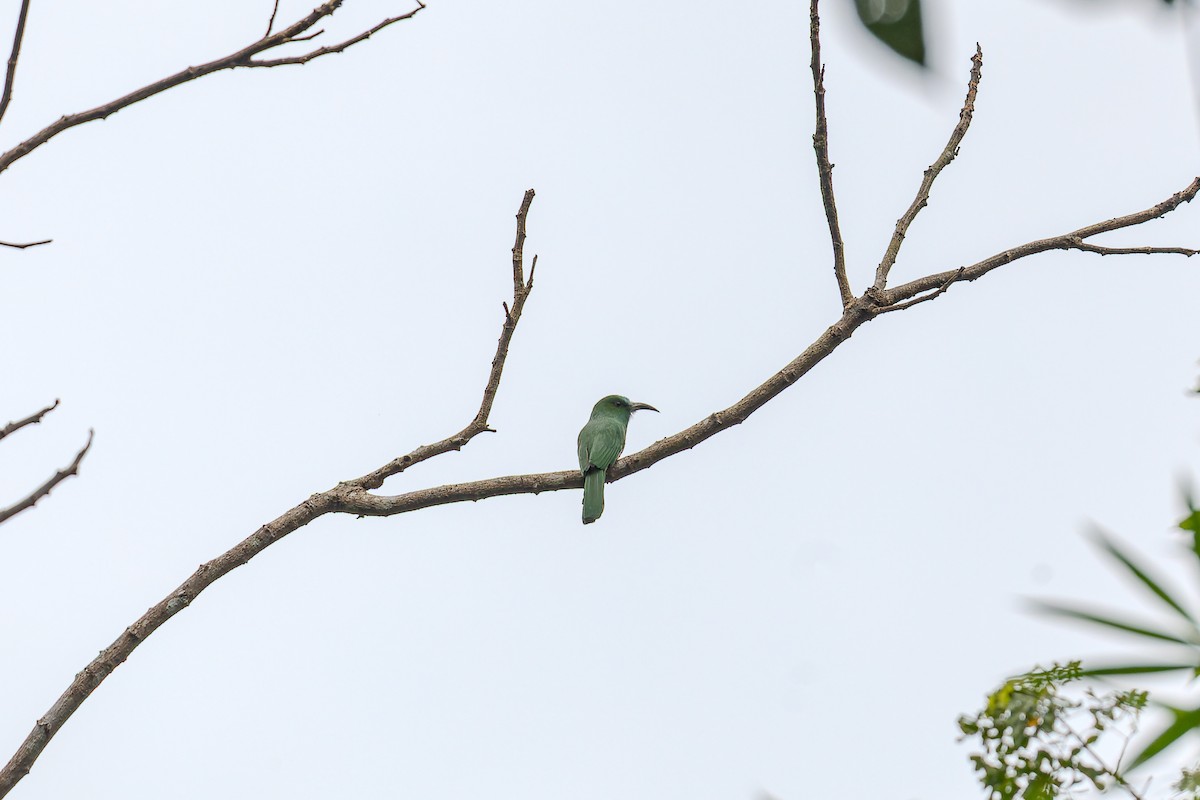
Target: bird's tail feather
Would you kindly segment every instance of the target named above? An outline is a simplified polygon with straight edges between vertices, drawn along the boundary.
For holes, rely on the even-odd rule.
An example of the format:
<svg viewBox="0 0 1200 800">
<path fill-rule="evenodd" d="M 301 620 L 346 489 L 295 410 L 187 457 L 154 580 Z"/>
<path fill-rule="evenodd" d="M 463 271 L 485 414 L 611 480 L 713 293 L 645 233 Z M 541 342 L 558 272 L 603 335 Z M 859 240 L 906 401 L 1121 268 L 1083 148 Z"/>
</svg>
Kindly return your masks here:
<svg viewBox="0 0 1200 800">
<path fill-rule="evenodd" d="M 584 479 L 583 508 L 582 519 L 584 524 L 588 524 L 597 520 L 603 512 L 604 502 L 603 494 L 606 474 L 604 470 L 594 469 L 585 474 Z"/>
</svg>

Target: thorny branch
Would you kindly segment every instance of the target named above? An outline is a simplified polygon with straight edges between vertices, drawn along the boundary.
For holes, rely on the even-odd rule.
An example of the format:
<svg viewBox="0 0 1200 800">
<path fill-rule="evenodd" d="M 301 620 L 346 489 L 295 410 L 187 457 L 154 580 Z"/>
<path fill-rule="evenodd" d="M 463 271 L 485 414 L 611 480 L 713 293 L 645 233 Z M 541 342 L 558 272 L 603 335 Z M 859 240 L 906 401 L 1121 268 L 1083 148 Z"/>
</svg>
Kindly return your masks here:
<svg viewBox="0 0 1200 800">
<path fill-rule="evenodd" d="M 833 166 L 829 161 L 828 130 L 825 107 L 824 66 L 820 60 L 818 0 L 811 0 L 810 12 L 811 69 L 814 89 L 816 118 L 813 144 L 818 166 L 819 184 L 832 244 L 834 262 L 833 266 L 843 308 L 849 306 L 854 298 L 846 272 L 843 238 L 841 234 L 834 194 L 832 176 Z"/>
<path fill-rule="evenodd" d="M 94 432 L 90 430 L 87 441 L 76 455 L 71 464 L 64 468 L 59 470 L 45 482 L 26 497 L 17 503 L 7 508 L 0 509 L 0 525 L 19 513 L 33 507 L 41 499 L 45 497 L 60 483 L 67 478 L 78 474 L 79 466 L 92 444 Z"/>
<path fill-rule="evenodd" d="M 931 293 L 920 296 L 908 301 L 879 307 L 875 313 L 880 314 L 907 309 L 924 302 L 927 302 L 935 299 L 946 292 L 954 282 L 960 278 L 965 270 L 965 267 L 960 267 L 951 278 Z"/>
<path fill-rule="evenodd" d="M 438 442 L 418 448 L 361 477 L 316 494 L 260 528 L 224 554 L 200 566 L 187 580 L 138 619 L 82 671 L 39 721 L 0 773 L 1 798 L 28 772 L 54 735 L 95 689 L 147 638 L 212 584 L 292 532 L 328 513 L 387 516 L 439 505 L 513 494 L 530 494 L 582 487 L 582 478 L 578 470 L 501 477 L 418 490 L 388 497 L 371 493 L 387 478 L 417 463 L 461 447 L 488 428 L 487 422 L 512 338 L 533 281 L 533 265 L 526 281 L 522 270 L 526 217 L 534 194 L 527 192 L 517 215 L 517 235 L 513 250 L 514 293 L 511 308 L 506 304 L 501 334 L 477 414 L 462 431 Z M 1148 252 L 1195 253 L 1188 248 L 1104 248 L 1087 244 L 1085 240 L 1104 232 L 1137 225 L 1173 211 L 1200 191 L 1200 177 L 1180 192 L 1146 210 L 1086 226 L 1072 232 L 1014 247 L 973 264 L 926 276 L 889 290 L 885 280 L 907 228 L 927 199 L 934 176 L 952 160 L 971 117 L 982 57 L 977 49 L 969 92 L 959 122 L 941 158 L 927 171 L 916 201 L 899 223 L 875 285 L 845 304 L 840 318 L 792 361 L 727 409 L 713 413 L 688 428 L 620 460 L 609 470 L 609 481 L 622 479 L 693 447 L 744 420 L 811 370 L 865 323 L 882 314 L 940 297 L 954 282 L 974 280 L 1005 264 L 1052 249 L 1072 249 L 1096 252 Z M 304 20 L 224 60 L 197 69 L 213 70 L 248 65 L 252 55 L 300 35 L 337 5 L 333 2 L 320 6 Z M 167 88 L 161 81 L 151 93 L 128 97 L 86 114 L 93 119 Z M 61 130 L 55 130 L 27 148 L 19 157 Z M 0 170 L 16 158 L 0 155 Z M 178 83 L 197 76 L 164 79 Z M 75 116 L 70 125 L 87 120 Z M 818 71 L 816 89 L 822 88 Z"/>
</svg>

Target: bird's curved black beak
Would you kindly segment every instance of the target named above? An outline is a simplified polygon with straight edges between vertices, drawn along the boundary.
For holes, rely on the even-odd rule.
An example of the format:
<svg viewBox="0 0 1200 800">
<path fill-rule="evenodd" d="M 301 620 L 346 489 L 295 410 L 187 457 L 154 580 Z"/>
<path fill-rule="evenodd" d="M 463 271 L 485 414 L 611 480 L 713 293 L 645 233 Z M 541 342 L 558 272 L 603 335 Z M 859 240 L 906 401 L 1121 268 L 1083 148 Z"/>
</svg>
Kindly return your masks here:
<svg viewBox="0 0 1200 800">
<path fill-rule="evenodd" d="M 645 403 L 636 402 L 632 403 L 630 407 L 632 412 L 635 412 L 641 410 L 646 410 L 655 411 L 656 413 L 660 413 L 656 408 L 650 405 Z"/>
</svg>

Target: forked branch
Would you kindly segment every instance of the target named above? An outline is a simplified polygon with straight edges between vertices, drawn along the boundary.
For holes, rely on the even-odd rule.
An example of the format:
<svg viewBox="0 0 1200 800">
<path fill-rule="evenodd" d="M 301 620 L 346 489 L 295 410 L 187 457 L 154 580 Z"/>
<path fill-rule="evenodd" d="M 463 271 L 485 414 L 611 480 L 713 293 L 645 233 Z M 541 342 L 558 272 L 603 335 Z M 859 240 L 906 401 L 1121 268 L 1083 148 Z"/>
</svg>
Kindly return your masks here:
<svg viewBox="0 0 1200 800">
<path fill-rule="evenodd" d="M 258 56 L 275 48 L 309 39 L 317 23 L 333 14 L 342 4 L 344 0 L 327 0 L 301 19 L 273 34 L 267 35 L 228 55 L 200 65 L 186 68 L 97 107 L 62 117 L 11 149 L 0 154 L 0 173 L 62 132 L 84 123 L 105 118 L 133 104 L 190 81 L 221 71 L 243 67 L 265 67 L 303 63 L 327 54 L 340 52 L 368 38 L 373 34 L 394 23 L 410 19 L 426 7 L 421 0 L 415 0 L 417 6 L 407 13 L 387 18 L 369 29 L 334 46 L 318 48 L 306 54 L 259 61 Z M 10 78 L 16 62 L 10 61 Z"/>
<path fill-rule="evenodd" d="M 210 585 L 287 535 L 326 513 L 346 510 L 344 498 L 368 494 L 367 490 L 381 485 L 385 479 L 421 462 L 452 450 L 459 450 L 479 433 L 489 430 L 488 419 L 499 385 L 512 337 L 533 284 L 533 268 L 527 281 L 523 274 L 523 252 L 527 217 L 534 195 L 532 188 L 526 192 L 517 215 L 517 238 L 512 252 L 513 262 L 514 292 L 511 308 L 507 311 L 478 412 L 463 430 L 434 444 L 422 446 L 357 479 L 341 483 L 332 489 L 314 495 L 256 531 L 249 537 L 225 553 L 199 567 L 195 573 L 130 626 L 75 677 L 66 690 L 35 726 L 0 773 L 0 797 L 5 796 L 30 770 L 51 739 L 92 692 L 151 634 L 190 603 Z M 87 450 L 86 446 L 73 465 L 75 469 Z"/>
<path fill-rule="evenodd" d="M 493 431 L 488 425 L 488 419 L 497 393 L 512 337 L 519 321 L 526 301 L 533 287 L 533 269 L 527 282 L 523 275 L 523 249 L 526 236 L 527 217 L 535 194 L 534 189 L 528 189 L 517 213 L 517 228 L 516 241 L 512 250 L 513 298 L 511 309 L 505 302 L 505 319 L 485 387 L 481 403 L 475 416 L 463 430 L 438 442 L 420 447 L 359 478 L 346 482 L 342 486 L 364 491 L 379 488 L 385 479 L 421 462 L 450 451 L 460 449 L 479 433 Z"/>
<path fill-rule="evenodd" d="M 842 316 L 797 357 L 732 406 L 709 415 L 688 428 L 619 460 L 608 472 L 610 483 L 650 467 L 662 460 L 692 448 L 715 435 L 742 422 L 817 365 L 866 322 L 882 314 L 908 308 L 943 295 L 955 282 L 975 279 L 1004 264 L 1053 249 L 1084 249 L 1077 244 L 1090 236 L 1156 219 L 1174 210 L 1200 192 L 1200 178 L 1195 179 L 1186 189 L 1143 211 L 1097 223 L 1057 237 L 1040 240 L 1007 250 L 976 264 L 928 276 L 883 293 L 870 288 L 843 310 Z M 508 476 L 413 491 L 391 497 L 351 491 L 342 500 L 339 511 L 372 516 L 389 516 L 434 506 L 515 494 L 530 494 L 582 487 L 582 478 L 578 470 Z M 1186 248 L 1161 248 L 1162 252 L 1189 254 L 1197 252 Z"/>
<path fill-rule="evenodd" d="M 300 55 L 263 60 L 256 59 L 248 61 L 244 66 L 255 67 L 271 67 L 304 64 L 322 56 L 342 52 L 352 46 L 368 39 L 376 33 L 393 24 L 410 18 L 425 7 L 421 0 L 417 0 L 418 7 L 407 13 L 386 18 L 372 27 L 354 36 L 334 45 L 320 47 Z M 292 43 L 314 39 L 324 31 L 317 31 L 305 36 L 298 36 L 291 39 Z"/>
<path fill-rule="evenodd" d="M 1100 234 L 1134 226 L 1162 217 L 1195 198 L 1200 189 L 1200 177 L 1196 177 L 1188 186 L 1161 202 L 1141 211 L 1092 224 L 1068 233 L 1030 242 L 1008 249 L 968 266 L 932 274 L 881 292 L 877 296 L 881 307 L 892 306 L 946 285 L 962 281 L 973 281 L 1001 266 L 1029 256 L 1053 250 L 1076 250 L 1114 255 L 1156 253 L 1168 253 L 1188 256 L 1200 254 L 1197 250 L 1183 247 L 1109 248 L 1090 244 L 1085 240 Z"/>
</svg>

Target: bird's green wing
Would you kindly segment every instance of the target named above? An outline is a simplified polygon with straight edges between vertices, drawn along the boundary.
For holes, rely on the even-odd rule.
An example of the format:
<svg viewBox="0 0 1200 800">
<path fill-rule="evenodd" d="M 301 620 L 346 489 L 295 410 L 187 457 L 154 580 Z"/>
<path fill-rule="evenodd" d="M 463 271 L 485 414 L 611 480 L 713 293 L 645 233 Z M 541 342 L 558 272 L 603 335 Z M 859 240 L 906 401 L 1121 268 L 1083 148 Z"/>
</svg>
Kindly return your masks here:
<svg viewBox="0 0 1200 800">
<path fill-rule="evenodd" d="M 615 462 L 623 449 L 625 442 L 624 427 L 613 420 L 591 420 L 581 431 L 578 442 L 578 452 L 581 471 L 585 473 L 591 468 L 605 470 Z"/>
</svg>

